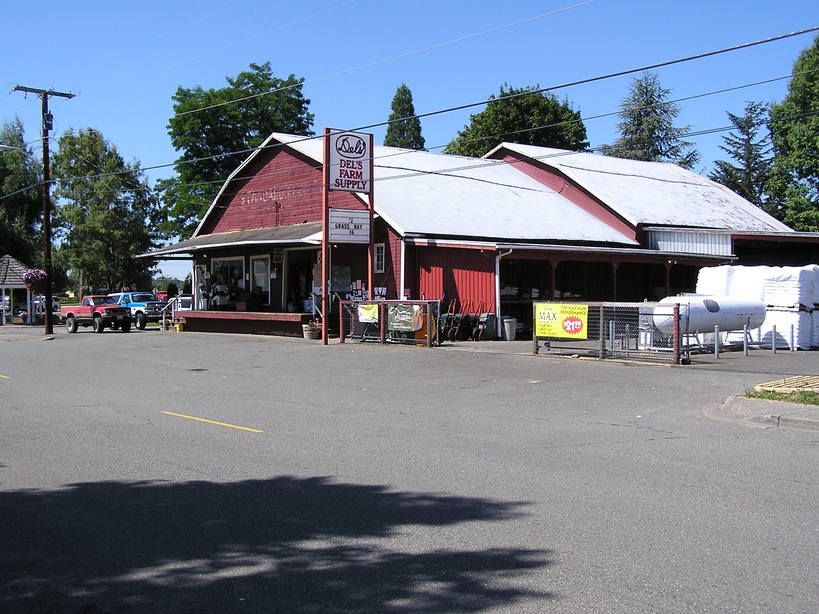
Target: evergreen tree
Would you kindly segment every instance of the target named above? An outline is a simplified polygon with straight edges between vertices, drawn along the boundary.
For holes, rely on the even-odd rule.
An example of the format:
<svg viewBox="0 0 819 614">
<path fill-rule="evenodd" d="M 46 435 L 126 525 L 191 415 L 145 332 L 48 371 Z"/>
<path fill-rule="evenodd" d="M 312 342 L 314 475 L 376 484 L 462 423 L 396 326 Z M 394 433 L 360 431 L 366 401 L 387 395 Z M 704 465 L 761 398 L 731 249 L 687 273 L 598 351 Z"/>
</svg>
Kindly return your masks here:
<svg viewBox="0 0 819 614">
<path fill-rule="evenodd" d="M 674 121 L 680 112 L 676 104 L 666 102 L 671 90 L 662 87 L 656 73 L 647 72 L 632 81 L 629 95 L 621 104 L 619 129 L 620 136 L 613 145 L 604 147 L 602 151 L 607 155 L 643 161 L 671 162 L 690 169 L 699 159 L 699 153 L 690 148 L 694 143 L 685 142 L 682 136 L 690 127 L 674 127 Z"/>
<path fill-rule="evenodd" d="M 716 160 L 714 171 L 709 175 L 710 179 L 722 184 L 761 208 L 765 208 L 765 187 L 771 164 L 770 154 L 772 150 L 768 134 L 759 134 L 764 129 L 768 118 L 768 107 L 760 102 L 751 102 L 746 105 L 744 116 L 726 113 L 735 129 L 723 138 L 725 144 L 720 147 L 735 163 L 724 160 Z"/>
<path fill-rule="evenodd" d="M 156 229 L 160 220 L 160 208 L 137 163 L 126 164 L 115 147 L 107 142 L 97 130 L 85 129 L 75 133 L 69 130 L 59 140 L 59 148 L 53 159 L 53 175 L 58 181 L 54 194 L 59 200 L 55 218 L 55 227 L 63 240 L 55 255 L 57 261 L 71 272 L 84 285 L 117 289 L 123 285 L 147 288 L 151 278 L 151 262 L 133 257 L 157 246 L 158 233 Z"/>
<path fill-rule="evenodd" d="M 40 163 L 33 158 L 33 151 L 26 144 L 22 122 L 18 118 L 0 127 L 0 143 L 10 148 L 0 151 L 0 233 L 0 256 L 8 254 L 29 265 L 42 265 L 41 231 L 42 211 L 42 169 Z"/>
<path fill-rule="evenodd" d="M 425 140 L 421 133 L 421 126 L 420 121 L 415 115 L 412 93 L 409 87 L 402 83 L 397 89 L 391 104 L 391 113 L 389 117 L 390 124 L 387 129 L 383 144 L 388 146 L 420 150 L 424 150 Z M 405 118 L 410 118 L 403 121 L 397 121 Z"/>
<path fill-rule="evenodd" d="M 788 93 L 782 103 L 772 105 L 770 129 L 773 142 L 774 158 L 769 179 L 766 187 L 769 194 L 769 211 L 797 231 L 819 231 L 819 36 L 812 45 L 801 53 L 794 66 Z"/>
<path fill-rule="evenodd" d="M 584 125 L 579 112 L 572 109 L 567 101 L 561 102 L 552 94 L 537 91 L 539 87 L 510 88 L 505 84 L 500 87 L 498 97 L 491 96 L 485 110 L 470 117 L 470 122 L 445 149 L 444 153 L 477 157 L 483 155 L 504 141 L 585 152 L 589 145 Z"/>
<path fill-rule="evenodd" d="M 170 119 L 168 127 L 172 145 L 183 154 L 175 161 L 177 177 L 157 182 L 168 213 L 168 220 L 163 228 L 169 234 L 187 238 L 193 231 L 223 182 L 247 154 L 245 150 L 258 146 L 272 131 L 311 136 L 313 115 L 307 111 L 310 101 L 302 96 L 302 80 L 292 75 L 283 80 L 273 76 L 270 63 L 259 64 L 250 64 L 250 70 L 239 73 L 235 78 L 227 77 L 228 86 L 220 89 L 187 88 L 179 87 L 173 98 L 175 115 Z M 245 152 L 239 155 L 229 155 L 235 152 Z"/>
</svg>

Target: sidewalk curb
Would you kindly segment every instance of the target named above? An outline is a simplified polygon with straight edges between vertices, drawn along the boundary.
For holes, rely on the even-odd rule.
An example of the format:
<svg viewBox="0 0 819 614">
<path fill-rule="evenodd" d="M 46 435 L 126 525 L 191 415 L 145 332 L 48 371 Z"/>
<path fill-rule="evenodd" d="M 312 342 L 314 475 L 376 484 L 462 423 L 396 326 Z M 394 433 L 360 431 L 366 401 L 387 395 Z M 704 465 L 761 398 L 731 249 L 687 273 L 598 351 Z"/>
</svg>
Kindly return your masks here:
<svg viewBox="0 0 819 614">
<path fill-rule="evenodd" d="M 741 399 L 741 395 L 734 395 L 726 399 L 716 411 L 704 410 L 706 417 L 719 421 L 727 421 L 744 423 L 761 428 L 774 428 L 783 427 L 819 430 L 819 420 L 789 415 L 785 413 L 778 413 L 769 411 L 775 408 L 776 401 L 756 401 L 752 399 Z M 759 410 L 751 413 L 742 411 L 741 406 L 742 402 L 756 405 Z"/>
<path fill-rule="evenodd" d="M 764 416 L 765 419 L 769 419 L 772 423 L 776 419 L 776 426 L 781 426 L 806 429 L 812 429 L 819 430 L 819 421 L 808 418 L 791 417 L 786 415 L 782 415 L 780 416 Z"/>
</svg>

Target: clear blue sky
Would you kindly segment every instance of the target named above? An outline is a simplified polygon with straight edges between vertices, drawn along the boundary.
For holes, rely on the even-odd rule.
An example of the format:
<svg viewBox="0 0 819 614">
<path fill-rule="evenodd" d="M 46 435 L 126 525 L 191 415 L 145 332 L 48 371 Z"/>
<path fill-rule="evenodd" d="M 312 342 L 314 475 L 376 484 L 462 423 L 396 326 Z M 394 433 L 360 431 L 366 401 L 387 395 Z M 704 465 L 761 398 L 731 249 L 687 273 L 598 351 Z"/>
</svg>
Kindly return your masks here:
<svg viewBox="0 0 819 614">
<path fill-rule="evenodd" d="M 4 57 L 0 71 L 0 121 L 22 118 L 28 139 L 39 149 L 39 101 L 11 90 L 17 84 L 77 93 L 73 100 L 51 100 L 56 138 L 67 129 L 96 128 L 128 159 L 150 166 L 172 163 L 176 157 L 165 128 L 172 113 L 171 97 L 178 86 L 216 88 L 252 63 L 271 61 L 273 73 L 283 77 L 291 73 L 306 79 L 304 91 L 315 117 L 314 131 L 327 127 L 347 129 L 386 120 L 396 87 L 404 82 L 411 88 L 418 114 L 484 100 L 505 82 L 515 87 L 539 84 L 546 87 L 718 49 L 819 25 L 819 1 L 791 0 L 777 3 L 760 0 L 596 0 L 577 6 L 583 0 L 415 0 L 411 3 L 388 0 L 223 0 L 115 2 L 107 1 L 43 2 L 9 2 L 3 7 Z M 813 35 L 806 35 L 658 70 L 661 81 L 675 99 L 788 75 L 800 51 L 812 44 Z M 780 101 L 787 92 L 787 80 L 682 102 L 679 124 L 698 131 L 728 125 L 726 110 L 740 115 L 747 101 Z M 585 116 L 616 112 L 633 77 L 622 77 L 556 91 Z M 421 126 L 428 147 L 444 146 L 480 108 L 424 118 Z M 696 171 L 706 174 L 721 154 L 722 133 L 693 138 L 703 157 Z M 616 116 L 585 122 L 592 147 L 616 139 Z M 163 272 L 180 277 L 190 270 L 188 265 L 162 264 Z M 173 174 L 167 167 L 149 172 L 151 180 Z M 383 140 L 384 128 L 374 130 L 377 144 Z"/>
</svg>

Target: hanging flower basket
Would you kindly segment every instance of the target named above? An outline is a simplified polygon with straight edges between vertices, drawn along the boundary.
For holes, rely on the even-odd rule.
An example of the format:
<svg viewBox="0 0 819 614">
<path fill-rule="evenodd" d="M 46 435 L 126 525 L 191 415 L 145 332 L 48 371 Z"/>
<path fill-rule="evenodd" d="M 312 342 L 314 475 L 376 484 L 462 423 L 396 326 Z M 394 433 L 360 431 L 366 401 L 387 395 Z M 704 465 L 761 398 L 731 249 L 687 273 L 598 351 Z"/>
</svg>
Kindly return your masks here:
<svg viewBox="0 0 819 614">
<path fill-rule="evenodd" d="M 36 268 L 26 270 L 23 276 L 23 281 L 28 289 L 34 292 L 41 292 L 46 287 L 47 279 L 46 271 Z"/>
</svg>

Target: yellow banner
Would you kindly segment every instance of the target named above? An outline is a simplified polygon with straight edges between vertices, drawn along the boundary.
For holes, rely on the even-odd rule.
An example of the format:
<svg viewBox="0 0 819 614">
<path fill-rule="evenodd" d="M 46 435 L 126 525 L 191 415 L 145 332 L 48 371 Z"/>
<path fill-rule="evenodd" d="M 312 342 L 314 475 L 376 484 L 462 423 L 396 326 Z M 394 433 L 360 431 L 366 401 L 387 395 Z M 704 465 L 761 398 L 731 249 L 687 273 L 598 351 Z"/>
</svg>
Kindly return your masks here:
<svg viewBox="0 0 819 614">
<path fill-rule="evenodd" d="M 360 322 L 373 323 L 378 322 L 379 318 L 378 304 L 368 304 L 366 305 L 358 305 L 358 318 Z"/>
<path fill-rule="evenodd" d="M 535 303 L 535 333 L 536 337 L 587 339 L 588 333 L 588 305 L 576 304 L 544 303 Z"/>
</svg>

